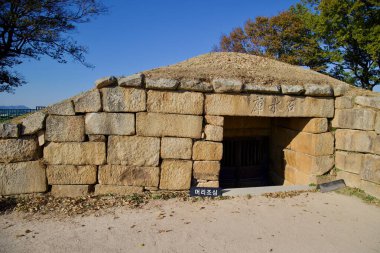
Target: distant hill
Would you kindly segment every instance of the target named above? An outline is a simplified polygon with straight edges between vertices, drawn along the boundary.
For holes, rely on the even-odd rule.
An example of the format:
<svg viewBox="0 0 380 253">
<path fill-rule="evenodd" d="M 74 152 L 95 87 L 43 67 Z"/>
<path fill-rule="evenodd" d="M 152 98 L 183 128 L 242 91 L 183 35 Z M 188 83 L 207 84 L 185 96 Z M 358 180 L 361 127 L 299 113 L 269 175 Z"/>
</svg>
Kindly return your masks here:
<svg viewBox="0 0 380 253">
<path fill-rule="evenodd" d="M 0 109 L 30 109 L 29 107 L 22 105 L 17 105 L 13 106 L 0 106 Z"/>
</svg>

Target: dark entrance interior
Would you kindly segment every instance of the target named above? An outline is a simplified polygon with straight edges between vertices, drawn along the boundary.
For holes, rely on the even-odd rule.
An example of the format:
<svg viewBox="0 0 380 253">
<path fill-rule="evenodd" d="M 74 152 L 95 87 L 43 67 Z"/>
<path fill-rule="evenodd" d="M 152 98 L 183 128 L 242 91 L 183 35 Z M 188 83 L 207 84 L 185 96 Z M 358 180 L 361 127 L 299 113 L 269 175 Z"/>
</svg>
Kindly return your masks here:
<svg viewBox="0 0 380 253">
<path fill-rule="evenodd" d="M 220 185 L 222 188 L 251 187 L 264 186 L 269 185 L 269 137 L 265 136 L 257 136 L 255 137 L 240 137 L 234 138 L 228 137 L 224 140 L 223 151 L 223 158 L 221 162 L 222 167 L 220 177 Z"/>
</svg>

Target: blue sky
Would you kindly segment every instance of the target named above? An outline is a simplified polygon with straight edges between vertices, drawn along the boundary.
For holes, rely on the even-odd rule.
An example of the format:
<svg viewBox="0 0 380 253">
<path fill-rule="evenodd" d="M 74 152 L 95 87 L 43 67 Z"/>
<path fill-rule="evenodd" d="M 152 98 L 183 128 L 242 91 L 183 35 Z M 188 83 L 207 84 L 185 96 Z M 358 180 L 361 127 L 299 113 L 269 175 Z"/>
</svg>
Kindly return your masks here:
<svg viewBox="0 0 380 253">
<path fill-rule="evenodd" d="M 111 75 L 128 75 L 144 70 L 172 64 L 210 51 L 213 45 L 217 44 L 222 33 L 228 33 L 235 27 L 243 25 L 248 18 L 252 19 L 258 16 L 273 16 L 299 1 L 286 0 L 144 0 L 103 0 L 104 4 L 109 7 L 109 13 L 89 23 L 81 25 L 72 36 L 82 44 L 88 46 L 89 50 L 87 61 L 96 67 L 90 70 L 78 63 L 69 61 L 68 64 L 59 64 L 45 57 L 40 61 L 28 60 L 16 68 L 26 79 L 29 83 L 24 86 L 16 89 L 15 94 L 0 93 L 0 105 L 25 105 L 31 107 L 52 104 L 93 87 L 95 80 L 101 77 Z"/>
</svg>

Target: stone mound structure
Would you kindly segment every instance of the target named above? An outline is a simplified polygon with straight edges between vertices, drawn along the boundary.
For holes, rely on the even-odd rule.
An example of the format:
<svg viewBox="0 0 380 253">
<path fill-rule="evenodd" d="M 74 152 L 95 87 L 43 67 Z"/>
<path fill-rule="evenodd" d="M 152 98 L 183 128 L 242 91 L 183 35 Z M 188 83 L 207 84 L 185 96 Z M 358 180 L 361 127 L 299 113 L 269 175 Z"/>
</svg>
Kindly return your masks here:
<svg viewBox="0 0 380 253">
<path fill-rule="evenodd" d="M 372 195 L 380 198 L 380 97 L 375 93 L 360 90 L 337 80 L 303 68 L 256 56 L 233 53 L 212 53 L 190 59 L 181 63 L 128 76 L 103 78 L 96 81 L 96 88 L 10 123 L 0 124 L 0 195 L 46 192 L 59 196 L 79 196 L 85 194 L 128 194 L 146 191 L 171 190 L 187 190 L 192 186 L 215 187 L 238 187 L 274 184 L 314 184 L 338 178 L 344 178 L 347 185 L 360 188 Z"/>
</svg>

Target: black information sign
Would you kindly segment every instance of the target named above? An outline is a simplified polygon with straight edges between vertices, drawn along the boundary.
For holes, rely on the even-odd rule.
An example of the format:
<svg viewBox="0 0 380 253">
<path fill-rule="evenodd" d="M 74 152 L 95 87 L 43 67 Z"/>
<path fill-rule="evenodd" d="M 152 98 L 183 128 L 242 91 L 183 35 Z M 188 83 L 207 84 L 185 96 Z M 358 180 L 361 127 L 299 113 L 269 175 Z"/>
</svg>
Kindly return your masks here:
<svg viewBox="0 0 380 253">
<path fill-rule="evenodd" d="M 221 188 L 200 187 L 199 187 L 191 187 L 190 190 L 190 196 L 193 197 L 213 197 L 222 196 L 222 193 Z"/>
</svg>

